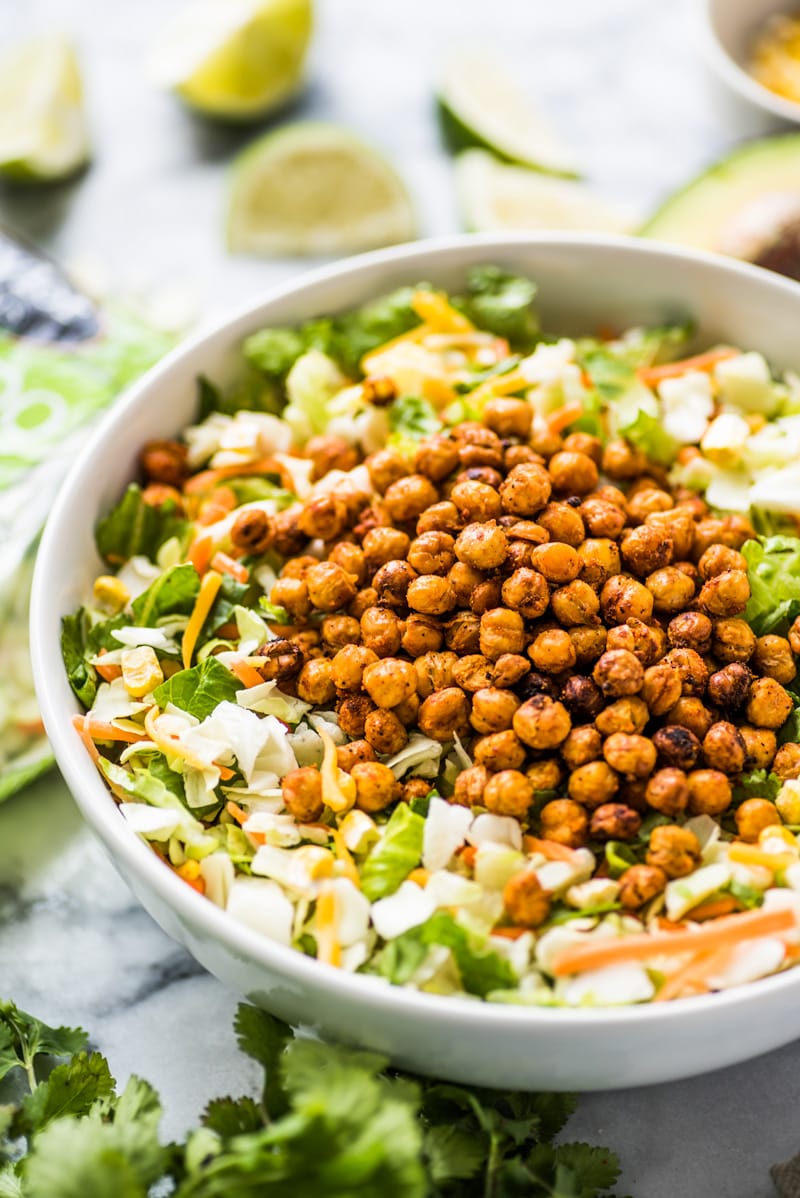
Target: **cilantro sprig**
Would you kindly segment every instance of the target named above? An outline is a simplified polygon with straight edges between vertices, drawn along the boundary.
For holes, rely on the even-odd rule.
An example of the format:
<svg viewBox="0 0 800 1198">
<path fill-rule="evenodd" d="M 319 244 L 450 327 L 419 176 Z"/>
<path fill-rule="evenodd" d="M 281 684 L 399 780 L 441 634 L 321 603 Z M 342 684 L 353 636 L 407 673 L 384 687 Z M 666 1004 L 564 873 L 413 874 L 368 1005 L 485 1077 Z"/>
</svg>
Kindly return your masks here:
<svg viewBox="0 0 800 1198">
<path fill-rule="evenodd" d="M 256 1007 L 240 1005 L 235 1023 L 239 1047 L 265 1069 L 260 1094 L 213 1099 L 184 1143 L 164 1145 L 159 1138 L 160 1102 L 152 1087 L 134 1076 L 119 1093 L 104 1056 L 87 1050 L 87 1037 L 80 1029 L 52 1028 L 8 1003 L 0 1002 L 0 1153 L 0 1198 L 150 1198 L 154 1195 L 187 1198 L 411 1198 L 599 1198 L 619 1175 L 617 1158 L 605 1148 L 552 1142 L 576 1107 L 571 1095 L 504 1093 L 413 1078 L 390 1070 L 384 1057 L 297 1038 L 289 1027 Z"/>
</svg>

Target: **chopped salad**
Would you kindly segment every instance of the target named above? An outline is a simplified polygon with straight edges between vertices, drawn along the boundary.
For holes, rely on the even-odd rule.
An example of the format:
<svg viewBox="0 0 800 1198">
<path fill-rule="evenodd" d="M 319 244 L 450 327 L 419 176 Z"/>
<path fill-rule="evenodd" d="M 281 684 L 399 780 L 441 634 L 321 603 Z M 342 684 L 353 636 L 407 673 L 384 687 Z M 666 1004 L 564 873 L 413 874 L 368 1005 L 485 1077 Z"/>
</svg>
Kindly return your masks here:
<svg viewBox="0 0 800 1198">
<path fill-rule="evenodd" d="M 178 438 L 143 446 L 140 478 L 96 527 L 103 568 L 84 607 L 63 619 L 63 662 L 83 710 L 74 725 L 129 825 L 184 882 L 253 930 L 329 965 L 425 991 L 521 1004 L 576 1007 L 663 1001 L 727 988 L 789 968 L 800 956 L 800 684 L 799 468 L 800 385 L 747 347 L 717 346 L 692 354 L 690 324 L 558 338 L 541 332 L 531 282 L 487 266 L 470 272 L 463 294 L 448 296 L 426 285 L 404 288 L 353 313 L 257 332 L 244 342 L 241 377 L 226 389 L 200 379 L 198 421 Z"/>
</svg>

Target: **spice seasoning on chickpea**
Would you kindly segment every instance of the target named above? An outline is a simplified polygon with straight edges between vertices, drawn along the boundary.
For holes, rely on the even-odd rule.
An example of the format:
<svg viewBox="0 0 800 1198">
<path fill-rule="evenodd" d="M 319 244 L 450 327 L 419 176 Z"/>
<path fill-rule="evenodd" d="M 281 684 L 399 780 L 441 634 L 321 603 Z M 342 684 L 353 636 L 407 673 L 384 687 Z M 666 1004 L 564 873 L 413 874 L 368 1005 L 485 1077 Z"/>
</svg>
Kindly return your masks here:
<svg viewBox="0 0 800 1198">
<path fill-rule="evenodd" d="M 342 391 L 316 427 L 336 429 L 293 443 L 290 426 L 264 413 L 214 416 L 181 439 L 148 443 L 140 456 L 148 515 L 155 528 L 168 508 L 185 529 L 168 543 L 187 594 L 142 634 L 139 602 L 119 580 L 101 575 L 85 622 L 92 630 L 111 619 L 102 642 L 114 646 L 116 630 L 147 651 L 146 684 L 128 668 L 131 650 L 78 645 L 84 685 L 72 677 L 87 713 L 75 724 L 129 809 L 149 801 L 141 780 L 150 770 L 184 789 L 189 815 L 153 846 L 168 863 L 195 857 L 211 898 L 219 889 L 213 867 L 223 856 L 234 886 L 256 903 L 260 877 L 293 908 L 292 943 L 306 951 L 333 943 L 344 968 L 387 969 L 391 954 L 370 915 L 377 900 L 403 914 L 412 885 L 447 899 L 431 918 L 466 926 L 477 960 L 490 959 L 499 990 L 561 996 L 561 964 L 552 971 L 537 957 L 537 940 L 579 912 L 578 940 L 616 953 L 633 930 L 653 936 L 655 968 L 641 971 L 656 997 L 670 970 L 669 947 L 657 923 L 698 869 L 768 853 L 770 834 L 799 866 L 800 748 L 793 736 L 800 620 L 790 617 L 800 570 L 800 536 L 758 539 L 744 516 L 723 516 L 686 484 L 702 446 L 681 449 L 673 466 L 617 435 L 621 412 L 594 389 L 581 343 L 558 342 L 570 362 L 563 389 L 591 399 L 591 425 L 575 423 L 579 405 L 550 411 L 550 389 L 533 382 L 553 345 L 522 347 L 471 323 L 471 305 L 419 291 L 399 328 L 381 347 L 369 336 L 341 369 Z M 156 548 L 151 564 L 159 605 L 171 601 Z M 601 355 L 635 354 L 635 338 L 597 343 Z M 636 371 L 659 406 L 659 365 Z M 337 887 L 334 916 L 316 902 L 321 882 Z M 708 377 L 715 404 L 728 406 L 712 364 Z M 757 918 L 763 869 L 748 881 Z M 452 895 L 482 895 L 469 915 Z M 789 885 L 779 868 L 770 872 L 773 890 Z M 431 954 L 420 963 L 421 977 L 437 962 Z M 440 967 L 459 977 L 453 955 Z"/>
</svg>

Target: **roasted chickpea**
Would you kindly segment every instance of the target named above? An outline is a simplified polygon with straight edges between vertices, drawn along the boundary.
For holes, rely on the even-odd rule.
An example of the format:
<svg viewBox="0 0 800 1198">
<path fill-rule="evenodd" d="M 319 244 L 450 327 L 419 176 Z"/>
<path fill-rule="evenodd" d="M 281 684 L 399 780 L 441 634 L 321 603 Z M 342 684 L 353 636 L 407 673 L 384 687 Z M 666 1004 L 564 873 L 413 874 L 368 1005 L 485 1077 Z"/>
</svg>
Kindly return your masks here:
<svg viewBox="0 0 800 1198">
<path fill-rule="evenodd" d="M 416 520 L 423 512 L 438 500 L 438 493 L 430 479 L 421 474 L 413 474 L 397 480 L 390 485 L 384 495 L 384 501 L 391 520 L 400 522 Z"/>
<path fill-rule="evenodd" d="M 472 693 L 492 686 L 494 664 L 481 654 L 471 654 L 464 657 L 457 658 L 452 670 L 453 682 L 466 691 Z"/>
<path fill-rule="evenodd" d="M 333 664 L 329 659 L 321 658 L 316 658 L 306 662 L 300 673 L 297 684 L 298 696 L 303 700 L 318 706 L 330 703 L 335 697 L 336 691 L 333 680 Z"/>
<path fill-rule="evenodd" d="M 268 516 L 263 510 L 256 508 L 245 508 L 236 518 L 231 528 L 230 536 L 233 545 L 249 554 L 257 556 L 265 553 L 272 543 L 274 535 L 272 525 Z"/>
<path fill-rule="evenodd" d="M 410 663 L 398 658 L 388 657 L 366 666 L 363 672 L 362 685 L 376 705 L 383 708 L 393 708 L 416 692 L 417 678 L 414 666 Z"/>
<path fill-rule="evenodd" d="M 576 547 L 582 543 L 586 535 L 584 523 L 579 512 L 567 503 L 551 502 L 538 514 L 537 524 L 548 533 L 551 541 L 557 541 Z"/>
<path fill-rule="evenodd" d="M 311 614 L 312 606 L 306 582 L 298 578 L 279 578 L 270 589 L 270 598 L 271 602 L 286 609 L 292 619 L 298 622 L 302 622 Z"/>
<path fill-rule="evenodd" d="M 504 530 L 492 520 L 484 522 L 468 524 L 459 535 L 455 543 L 455 553 L 459 560 L 478 569 L 485 570 L 497 569 L 503 562 L 507 556 L 508 541 Z"/>
<path fill-rule="evenodd" d="M 410 545 L 410 537 L 404 532 L 395 528 L 384 526 L 380 526 L 369 530 L 363 538 L 362 546 L 366 567 L 370 573 L 374 573 L 378 568 L 387 563 L 405 559 Z"/>
<path fill-rule="evenodd" d="M 700 699 L 692 696 L 683 696 L 667 714 L 668 724 L 681 726 L 692 732 L 701 741 L 714 721 L 713 715 Z"/>
<path fill-rule="evenodd" d="M 361 740 L 364 736 L 366 718 L 376 706 L 367 694 L 356 694 L 348 692 L 337 704 L 340 728 L 350 739 Z"/>
<path fill-rule="evenodd" d="M 449 499 L 432 505 L 421 514 L 416 523 L 416 534 L 420 535 L 432 531 L 443 531 L 453 534 L 459 531 L 464 522 L 454 504 Z"/>
<path fill-rule="evenodd" d="M 747 573 L 742 570 L 726 570 L 705 582 L 699 593 L 698 600 L 700 607 L 710 615 L 717 617 L 728 617 L 735 616 L 744 610 L 750 597 L 750 587 Z"/>
<path fill-rule="evenodd" d="M 425 698 L 436 690 L 440 690 L 453 685 L 453 679 L 454 669 L 459 660 L 455 653 L 448 651 L 443 652 L 433 652 L 422 655 L 415 660 L 414 667 L 416 678 L 416 689 L 420 698 Z"/>
<path fill-rule="evenodd" d="M 673 825 L 662 825 L 654 828 L 651 833 L 646 859 L 648 865 L 660 869 L 669 878 L 683 877 L 694 871 L 700 863 L 701 857 L 700 844 L 695 834 L 688 829 Z"/>
<path fill-rule="evenodd" d="M 646 464 L 646 459 L 640 451 L 636 450 L 626 441 L 620 439 L 608 442 L 604 450 L 602 460 L 602 470 L 609 478 L 621 480 L 633 479 L 642 473 Z"/>
<path fill-rule="evenodd" d="M 571 729 L 571 721 L 567 710 L 560 702 L 554 701 L 543 695 L 535 695 L 524 703 L 516 712 L 513 719 L 513 728 L 522 741 L 535 749 L 545 749 L 554 748 L 565 740 Z"/>
<path fill-rule="evenodd" d="M 452 610 L 456 603 L 455 593 L 448 579 L 437 575 L 423 575 L 414 579 L 409 583 L 406 594 L 406 600 L 409 608 L 423 614 L 433 616 L 442 615 Z"/>
<path fill-rule="evenodd" d="M 319 819 L 324 810 L 320 772 L 314 767 L 305 767 L 288 772 L 281 781 L 283 802 L 286 809 L 299 823 L 313 823 Z"/>
<path fill-rule="evenodd" d="M 419 727 L 423 734 L 439 742 L 451 741 L 456 733 L 461 736 L 466 735 L 469 725 L 470 704 L 464 692 L 459 687 L 449 687 L 432 694 L 423 701 L 419 709 L 418 718 Z"/>
<path fill-rule="evenodd" d="M 597 715 L 595 722 L 598 731 L 604 736 L 609 736 L 615 733 L 638 734 L 642 732 L 648 723 L 650 716 L 647 706 L 643 699 L 638 696 L 630 696 L 621 698 L 612 703 Z"/>
<path fill-rule="evenodd" d="M 746 752 L 745 769 L 768 769 L 772 766 L 773 760 L 776 756 L 777 744 L 775 733 L 767 729 L 754 728 L 744 724 L 738 730 L 744 742 Z"/>
<path fill-rule="evenodd" d="M 690 648 L 703 655 L 709 652 L 711 645 L 713 625 L 709 617 L 701 613 L 688 611 L 675 616 L 671 619 L 667 628 L 667 634 L 670 645 L 676 648 Z"/>
<path fill-rule="evenodd" d="M 615 504 L 596 496 L 589 496 L 582 504 L 579 510 L 589 536 L 594 537 L 609 538 L 616 541 L 621 535 L 626 523 L 626 514 Z"/>
<path fill-rule="evenodd" d="M 346 645 L 355 644 L 361 640 L 360 621 L 351 616 L 336 615 L 325 617 L 320 626 L 321 640 L 327 650 L 335 652 Z"/>
<path fill-rule="evenodd" d="M 660 660 L 666 650 L 666 638 L 661 627 L 646 624 L 638 618 L 631 617 L 623 624 L 610 628 L 608 632 L 607 645 L 609 650 L 627 650 L 636 656 L 645 668 Z"/>
<path fill-rule="evenodd" d="M 486 401 L 482 415 L 483 422 L 501 438 L 514 437 L 527 438 L 531 428 L 533 412 L 531 405 L 525 400 L 500 397 Z"/>
<path fill-rule="evenodd" d="M 420 656 L 424 653 L 440 649 L 444 638 L 443 630 L 435 618 L 415 613 L 411 613 L 404 623 L 401 638 L 401 645 L 404 651 L 413 658 Z"/>
<path fill-rule="evenodd" d="M 359 458 L 358 451 L 341 437 L 330 435 L 319 435 L 311 438 L 305 445 L 304 456 L 314 463 L 311 480 L 317 481 L 334 469 L 345 471 L 351 470 L 358 464 Z"/>
<path fill-rule="evenodd" d="M 567 786 L 570 797 L 585 808 L 594 809 L 610 801 L 619 788 L 619 779 L 617 775 L 605 761 L 595 760 L 578 767 L 570 775 Z"/>
<path fill-rule="evenodd" d="M 464 523 L 478 523 L 490 520 L 497 520 L 502 514 L 502 506 L 499 494 L 492 486 L 478 480 L 463 480 L 454 485 L 450 493 L 450 499 L 460 514 Z"/>
<path fill-rule="evenodd" d="M 728 808 L 732 800 L 731 782 L 724 773 L 716 769 L 702 769 L 689 772 L 687 779 L 689 794 L 688 809 L 692 815 L 706 814 L 715 816 L 720 814 Z"/>
<path fill-rule="evenodd" d="M 568 767 L 573 770 L 583 765 L 600 758 L 602 751 L 602 738 L 597 729 L 591 726 L 582 726 L 573 729 L 561 746 L 561 754 Z"/>
<path fill-rule="evenodd" d="M 542 838 L 572 848 L 578 848 L 585 844 L 588 838 L 589 820 L 583 807 L 576 801 L 569 799 L 557 799 L 546 804 L 542 809 L 539 816 L 540 824 L 540 834 Z"/>
<path fill-rule="evenodd" d="M 484 613 L 480 618 L 480 631 L 479 635 L 480 651 L 485 657 L 495 661 L 502 655 L 507 653 L 520 654 L 525 646 L 525 632 L 523 619 L 519 613 L 500 607 Z"/>
<path fill-rule="evenodd" d="M 588 669 L 593 662 L 597 660 L 607 647 L 607 631 L 602 625 L 580 625 L 568 628 L 568 633 L 574 649 L 576 658 L 576 665 L 583 669 Z"/>
<path fill-rule="evenodd" d="M 420 699 L 415 692 L 392 709 L 394 713 L 401 722 L 405 728 L 409 728 L 416 724 L 420 705 Z"/>
<path fill-rule="evenodd" d="M 328 555 L 328 559 L 338 565 L 353 576 L 358 586 L 363 586 L 366 576 L 366 568 L 363 550 L 353 543 L 348 541 L 339 541 L 331 549 Z"/>
<path fill-rule="evenodd" d="M 600 588 L 612 577 L 619 574 L 621 567 L 621 560 L 618 546 L 615 541 L 608 538 L 588 538 L 576 549 L 580 560 L 580 578 L 593 587 Z"/>
<path fill-rule="evenodd" d="M 505 731 L 512 727 L 514 713 L 520 705 L 520 700 L 510 691 L 490 687 L 476 691 L 473 696 L 470 723 L 477 732 L 486 734 Z"/>
<path fill-rule="evenodd" d="M 378 595 L 374 588 L 370 587 L 360 589 L 347 609 L 349 615 L 360 622 L 364 614 L 368 609 L 377 605 Z"/>
<path fill-rule="evenodd" d="M 576 579 L 553 592 L 550 600 L 554 616 L 565 626 L 587 625 L 596 621 L 599 610 L 599 599 L 595 590 L 587 583 L 579 579 Z"/>
<path fill-rule="evenodd" d="M 550 601 L 550 593 L 544 576 L 537 570 L 529 568 L 516 569 L 502 584 L 502 601 L 506 606 L 527 619 L 535 619 L 544 614 Z"/>
<path fill-rule="evenodd" d="M 670 665 L 658 663 L 645 671 L 641 695 L 652 715 L 659 716 L 666 714 L 682 696 L 682 680 L 679 671 Z"/>
<path fill-rule="evenodd" d="M 525 762 L 526 751 L 524 746 L 512 729 L 489 734 L 478 738 L 473 744 L 473 755 L 475 763 L 483 766 L 492 772 L 521 769 Z"/>
<path fill-rule="evenodd" d="M 377 753 L 387 755 L 398 753 L 406 745 L 408 737 L 406 729 L 393 711 L 378 708 L 366 717 L 364 736 L 367 741 Z"/>
<path fill-rule="evenodd" d="M 712 725 L 703 741 L 703 753 L 706 764 L 711 768 L 727 774 L 740 773 L 744 768 L 746 757 L 746 748 L 745 743 L 736 726 L 726 721 L 720 721 Z"/>
<path fill-rule="evenodd" d="M 689 558 L 692 553 L 694 542 L 694 521 L 690 512 L 684 508 L 676 507 L 666 511 L 652 511 L 646 516 L 645 521 L 648 526 L 657 528 L 672 539 L 674 560 L 681 561 Z"/>
<path fill-rule="evenodd" d="M 489 776 L 485 767 L 480 764 L 476 765 L 460 772 L 456 779 L 454 787 L 453 802 L 459 805 L 469 807 L 483 805 L 483 797 Z"/>
<path fill-rule="evenodd" d="M 473 593 L 487 577 L 483 572 L 464 562 L 456 561 L 447 574 L 447 579 L 453 589 L 457 604 L 461 606 L 469 606 Z"/>
<path fill-rule="evenodd" d="M 694 582 L 678 566 L 671 566 L 656 571 L 646 577 L 645 584 L 654 597 L 654 608 L 656 612 L 669 614 L 680 610 L 690 602 L 694 595 Z"/>
<path fill-rule="evenodd" d="M 512 923 L 518 926 L 535 928 L 544 923 L 549 916 L 551 901 L 549 893 L 542 888 L 534 871 L 530 869 L 524 869 L 511 876 L 503 889 L 503 899 L 506 912 Z"/>
<path fill-rule="evenodd" d="M 391 611 L 385 608 L 375 606 L 369 608 L 363 613 L 360 622 L 362 641 L 365 647 L 370 648 L 379 657 L 388 657 L 397 653 L 400 647 L 401 637 L 401 627 L 396 615 Z"/>
<path fill-rule="evenodd" d="M 651 618 L 654 604 L 652 595 L 643 584 L 628 575 L 616 575 L 607 580 L 602 588 L 600 599 L 602 616 L 607 625 L 621 625 L 631 618 L 635 618 L 645 622 Z"/>
<path fill-rule="evenodd" d="M 502 442 L 496 433 L 481 423 L 465 421 L 455 426 L 451 431 L 451 435 L 458 447 L 460 461 L 463 467 L 485 466 L 498 467 L 502 465 Z"/>
<path fill-rule="evenodd" d="M 649 807 L 673 819 L 683 813 L 689 801 L 689 790 L 686 773 L 679 768 L 668 767 L 656 771 L 646 783 L 645 798 Z"/>
<path fill-rule="evenodd" d="M 611 768 L 631 779 L 645 779 L 654 769 L 656 758 L 656 749 L 651 739 L 636 734 L 614 733 L 603 744 L 603 753 L 605 760 Z"/>
<path fill-rule="evenodd" d="M 673 767 L 684 772 L 693 768 L 699 757 L 701 745 L 697 736 L 687 728 L 677 725 L 669 725 L 653 733 L 653 742 L 657 750 L 659 759 L 669 767 Z"/>
<path fill-rule="evenodd" d="M 720 544 L 715 544 L 710 546 L 703 552 L 698 561 L 698 570 L 701 578 L 706 581 L 726 571 L 747 571 L 747 563 L 742 554 L 726 545 Z"/>
<path fill-rule="evenodd" d="M 673 667 L 677 670 L 681 678 L 683 695 L 703 696 L 709 677 L 709 671 L 703 659 L 693 649 L 676 648 L 669 651 L 662 660 L 663 664 Z"/>
<path fill-rule="evenodd" d="M 256 651 L 255 655 L 260 659 L 257 667 L 258 671 L 266 681 L 275 680 L 285 685 L 299 673 L 304 663 L 304 656 L 300 646 L 288 639 L 280 638 L 268 641 Z"/>
<path fill-rule="evenodd" d="M 401 782 L 402 794 L 402 800 L 409 803 L 414 800 L 427 798 L 431 791 L 432 787 L 431 780 L 420 777 L 410 777 Z"/>
<path fill-rule="evenodd" d="M 599 658 L 593 672 L 593 679 L 606 697 L 615 698 L 635 694 L 643 687 L 644 672 L 641 662 L 634 654 L 624 649 L 608 650 Z"/>
<path fill-rule="evenodd" d="M 659 528 L 648 525 L 640 525 L 624 533 L 620 542 L 622 558 L 627 569 L 640 576 L 647 576 L 669 565 L 673 559 L 673 540 Z"/>
<path fill-rule="evenodd" d="M 454 540 L 450 534 L 439 531 L 430 531 L 419 536 L 410 544 L 407 555 L 408 564 L 419 574 L 430 574 L 445 575 L 455 563 Z"/>
<path fill-rule="evenodd" d="M 772 766 L 772 771 L 783 781 L 800 778 L 800 744 L 787 743 L 777 749 Z"/>
<path fill-rule="evenodd" d="M 416 450 L 414 461 L 414 468 L 420 474 L 430 479 L 435 483 L 441 482 L 459 466 L 458 447 L 447 435 L 438 435 L 422 440 Z"/>
<path fill-rule="evenodd" d="M 534 547 L 531 558 L 533 567 L 541 573 L 549 582 L 561 585 L 568 583 L 577 577 L 581 570 L 581 560 L 576 550 L 570 546 L 559 542 L 551 542 Z"/>
<path fill-rule="evenodd" d="M 750 687 L 746 711 L 748 721 L 755 726 L 770 729 L 779 729 L 785 722 L 791 713 L 793 706 L 792 700 L 782 686 L 772 678 L 767 677 L 754 680 Z"/>
<path fill-rule="evenodd" d="M 753 663 L 759 672 L 775 680 L 782 685 L 786 685 L 796 677 L 797 671 L 790 643 L 786 638 L 775 635 L 766 635 L 757 639 L 755 651 L 753 657 Z"/>
<path fill-rule="evenodd" d="M 383 449 L 367 457 L 365 463 L 373 488 L 382 495 L 391 484 L 406 476 L 409 472 L 409 463 L 394 449 Z"/>
<path fill-rule="evenodd" d="M 401 786 L 388 767 L 378 762 L 362 762 L 353 766 L 351 773 L 356 785 L 356 805 L 359 809 L 369 813 L 383 810 L 401 797 Z"/>
<path fill-rule="evenodd" d="M 800 655 L 800 615 L 794 621 L 788 633 L 788 639 L 792 650 L 796 655 Z"/>
<path fill-rule="evenodd" d="M 591 457 L 581 452 L 562 451 L 552 456 L 548 463 L 548 469 L 555 490 L 572 495 L 586 495 L 596 487 L 599 478 L 597 465 Z"/>
<path fill-rule="evenodd" d="M 522 656 L 518 654 L 507 653 L 501 655 L 493 665 L 492 672 L 492 682 L 495 687 L 506 688 L 514 687 L 524 676 L 530 672 L 530 663 Z"/>
<path fill-rule="evenodd" d="M 292 507 L 270 517 L 271 545 L 279 555 L 285 558 L 290 558 L 302 552 L 308 544 L 308 539 L 298 526 L 299 512 L 299 507 Z"/>
<path fill-rule="evenodd" d="M 619 900 L 624 910 L 629 911 L 637 910 L 663 892 L 667 882 L 667 876 L 660 867 L 651 865 L 634 865 L 621 874 L 619 880 L 620 887 Z"/>
<path fill-rule="evenodd" d="M 528 445 L 520 445 L 512 444 L 505 447 L 503 458 L 503 466 L 507 472 L 519 465 L 531 463 L 544 464 L 544 459 Z"/>
<path fill-rule="evenodd" d="M 590 825 L 590 835 L 594 838 L 604 840 L 630 840 L 635 838 L 640 830 L 642 821 L 638 812 L 623 803 L 606 803 L 597 808 L 592 815 Z"/>
<path fill-rule="evenodd" d="M 599 715 L 603 708 L 604 702 L 600 689 L 590 678 L 580 675 L 574 675 L 565 682 L 560 698 L 573 720 L 578 721 L 583 719 L 590 720 Z"/>
<path fill-rule="evenodd" d="M 331 664 L 331 678 L 336 690 L 340 692 L 359 692 L 362 688 L 364 668 L 378 661 L 377 655 L 370 649 L 364 646 L 348 645 L 342 647 L 336 654 Z"/>
<path fill-rule="evenodd" d="M 737 808 L 734 817 L 739 838 L 749 843 L 757 843 L 759 835 L 764 829 L 774 826 L 781 827 L 782 820 L 774 803 L 762 798 L 751 798 L 746 800 Z"/>
<path fill-rule="evenodd" d="M 574 666 L 576 662 L 576 653 L 569 633 L 560 628 L 544 630 L 536 638 L 529 648 L 528 653 L 536 669 L 546 673 L 559 673 Z"/>
<path fill-rule="evenodd" d="M 567 435 L 564 439 L 563 450 L 567 452 L 584 454 L 588 456 L 599 466 L 602 458 L 602 444 L 599 438 L 581 431 L 576 431 Z"/>
<path fill-rule="evenodd" d="M 516 770 L 504 770 L 489 777 L 484 793 L 484 804 L 489 812 L 494 814 L 514 817 L 518 819 L 524 818 L 533 800 L 534 792 L 532 784 L 525 775 Z"/>
<path fill-rule="evenodd" d="M 632 493 L 627 504 L 627 510 L 630 518 L 636 522 L 644 522 L 649 515 L 656 513 L 660 513 L 670 510 L 674 507 L 674 502 L 671 496 L 664 491 L 657 487 L 645 486 L 640 490 Z"/>
<path fill-rule="evenodd" d="M 747 662 L 755 651 L 756 643 L 756 637 L 752 630 L 744 620 L 736 618 L 715 620 L 714 627 L 712 649 L 714 656 L 724 663 L 741 662 Z"/>
<path fill-rule="evenodd" d="M 321 611 L 335 611 L 346 607 L 355 597 L 357 589 L 354 577 L 333 562 L 321 562 L 309 568 L 305 579 L 311 604 Z"/>
<path fill-rule="evenodd" d="M 740 710 L 747 701 L 753 676 L 747 666 L 740 662 L 732 662 L 710 676 L 708 683 L 708 695 L 711 702 L 725 710 L 735 712 Z"/>
<path fill-rule="evenodd" d="M 554 790 L 559 786 L 563 776 L 563 768 L 557 759 L 552 758 L 537 761 L 528 766 L 525 771 L 533 786 L 535 791 Z"/>
<path fill-rule="evenodd" d="M 459 612 L 445 624 L 445 642 L 448 648 L 460 655 L 478 654 L 481 650 L 480 641 L 481 623 L 485 616 L 479 617 L 470 612 Z"/>
<path fill-rule="evenodd" d="M 500 488 L 500 494 L 503 510 L 510 514 L 525 517 L 534 515 L 544 507 L 550 498 L 552 484 L 547 469 L 535 463 L 527 463 L 515 467 L 511 470 Z"/>
<path fill-rule="evenodd" d="M 344 530 L 348 522 L 348 511 L 346 502 L 337 494 L 323 494 L 315 497 L 306 502 L 298 518 L 298 526 L 310 539 L 318 538 L 325 541 L 333 540 Z"/>
<path fill-rule="evenodd" d="M 376 760 L 376 755 L 371 745 L 365 740 L 353 740 L 337 748 L 336 753 L 338 768 L 350 774 L 354 765 L 363 762 Z"/>
</svg>

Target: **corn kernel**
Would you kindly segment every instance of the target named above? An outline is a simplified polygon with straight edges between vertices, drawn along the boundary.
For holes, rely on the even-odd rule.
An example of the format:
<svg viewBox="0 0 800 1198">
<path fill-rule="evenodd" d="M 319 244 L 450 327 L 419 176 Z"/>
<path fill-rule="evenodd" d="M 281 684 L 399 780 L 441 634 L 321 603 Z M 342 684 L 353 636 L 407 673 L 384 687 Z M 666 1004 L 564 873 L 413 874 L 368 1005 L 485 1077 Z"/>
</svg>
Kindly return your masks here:
<svg viewBox="0 0 800 1198">
<path fill-rule="evenodd" d="M 97 605 L 112 614 L 116 614 L 122 610 L 129 601 L 130 595 L 128 589 L 120 579 L 111 575 L 102 575 L 95 579 L 93 590 L 94 599 Z"/>
<path fill-rule="evenodd" d="M 122 651 L 121 660 L 122 676 L 126 688 L 131 696 L 135 698 L 143 697 L 164 681 L 164 675 L 154 649 L 150 646 L 140 646 Z"/>
<path fill-rule="evenodd" d="M 800 824 L 800 781 L 792 780 L 787 780 L 783 785 L 778 795 L 774 801 L 777 809 L 785 824 L 796 825 Z"/>
<path fill-rule="evenodd" d="M 201 870 L 200 863 L 195 860 L 186 860 L 183 864 L 178 867 L 176 871 L 182 879 L 188 882 L 193 882 L 200 876 Z"/>
<path fill-rule="evenodd" d="M 796 838 L 789 829 L 778 825 L 770 825 L 760 831 L 758 839 L 759 846 L 771 852 L 785 852 L 785 848 L 778 848 L 779 844 L 789 846 L 797 853 L 798 849 L 798 843 Z"/>
</svg>

